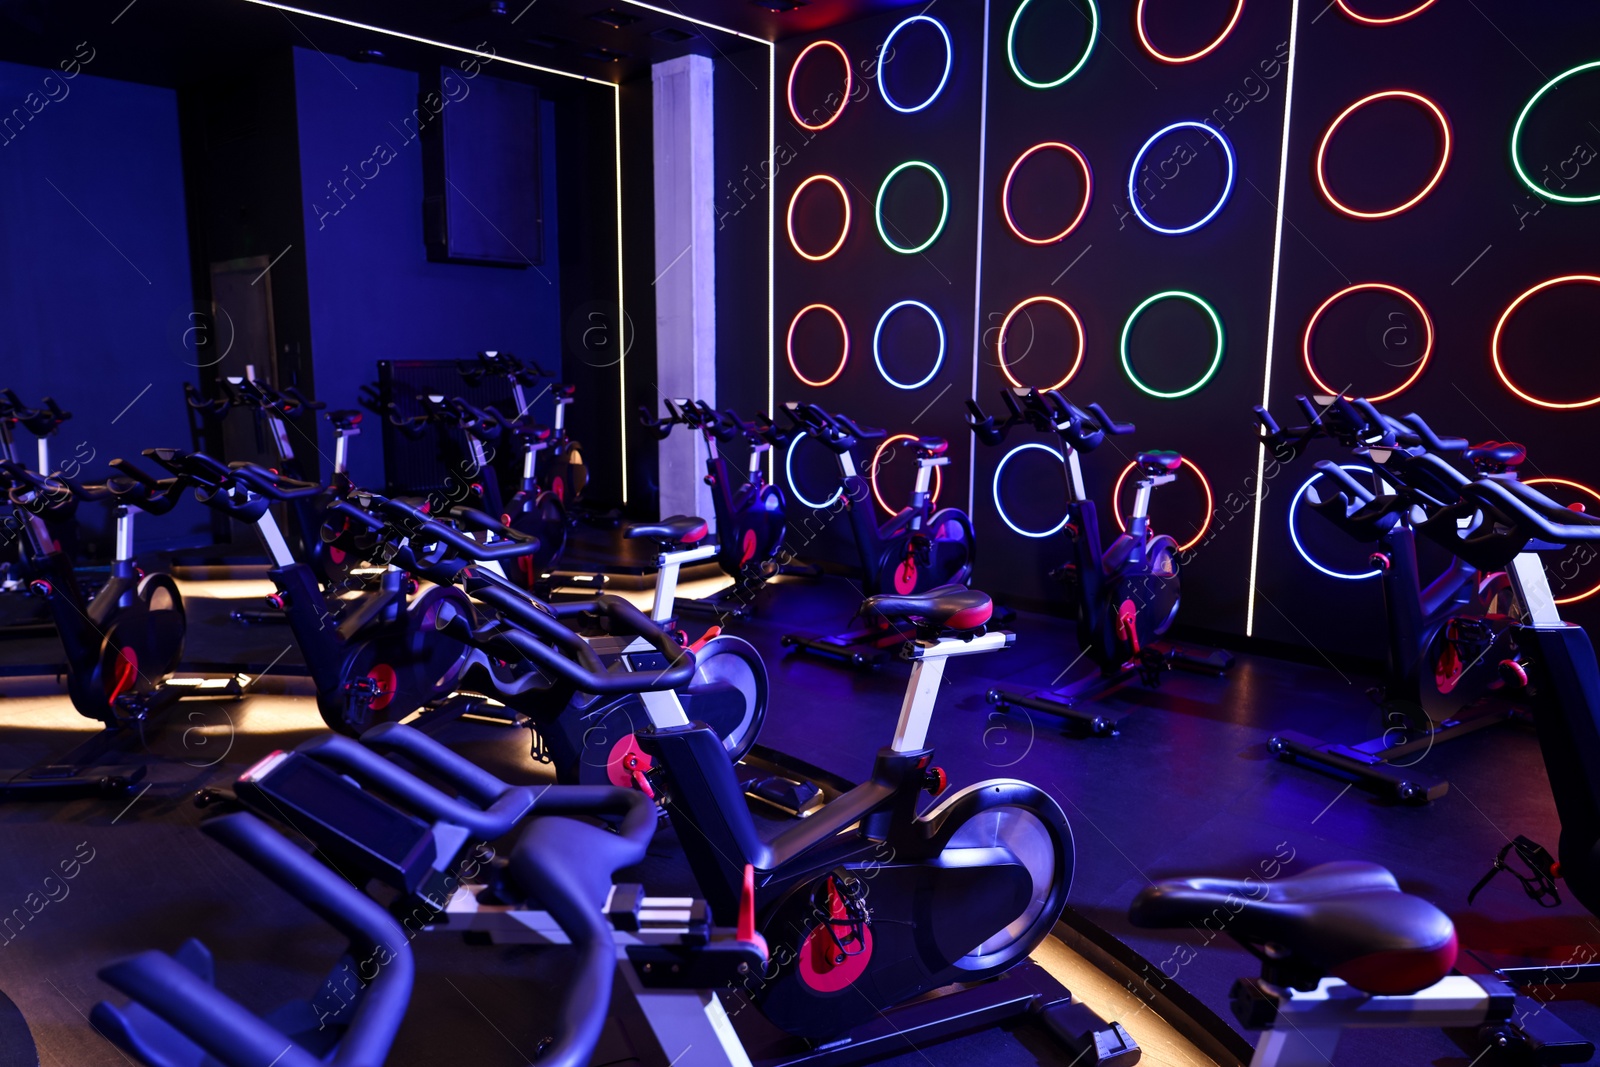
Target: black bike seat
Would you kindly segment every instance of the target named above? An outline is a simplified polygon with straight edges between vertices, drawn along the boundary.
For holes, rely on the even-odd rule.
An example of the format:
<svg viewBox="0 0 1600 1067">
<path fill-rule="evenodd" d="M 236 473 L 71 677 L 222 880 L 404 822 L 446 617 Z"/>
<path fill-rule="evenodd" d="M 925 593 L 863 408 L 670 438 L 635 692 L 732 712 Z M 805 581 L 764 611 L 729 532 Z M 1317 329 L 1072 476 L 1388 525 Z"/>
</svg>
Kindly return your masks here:
<svg viewBox="0 0 1600 1067">
<path fill-rule="evenodd" d="M 1245 946 L 1296 975 L 1295 988 L 1311 988 L 1319 977 L 1329 974 L 1370 995 L 1409 995 L 1435 983 L 1450 973 L 1457 956 L 1457 936 L 1450 918 L 1428 901 L 1402 892 L 1391 872 L 1376 864 L 1346 861 L 1319 865 L 1299 874 L 1270 881 L 1191 878 L 1165 880 L 1143 889 L 1131 904 L 1128 917 L 1135 926 L 1147 928 L 1184 928 L 1214 921 Z"/>
<path fill-rule="evenodd" d="M 691 544 L 702 540 L 708 532 L 707 522 L 701 517 L 677 515 L 665 518 L 657 522 L 632 524 L 625 529 L 624 537 L 628 539 L 653 539 L 665 544 Z"/>
<path fill-rule="evenodd" d="M 1176 471 L 1181 467 L 1183 460 L 1181 454 L 1173 451 L 1152 451 L 1138 453 L 1136 461 L 1142 469 L 1151 473 L 1160 473 Z"/>
<path fill-rule="evenodd" d="M 992 617 L 993 604 L 988 594 L 955 584 L 937 587 L 919 595 L 877 595 L 864 600 L 860 614 L 867 618 L 880 617 L 889 620 L 909 620 L 938 630 L 974 631 L 983 627 Z"/>
<path fill-rule="evenodd" d="M 357 426 L 362 422 L 363 412 L 356 409 L 339 409 L 325 413 L 327 417 L 335 426 L 346 427 L 352 427 Z"/>
<path fill-rule="evenodd" d="M 916 446 L 919 456 L 937 457 L 946 454 L 949 446 L 947 440 L 943 438 L 927 436 L 929 437 L 919 437 L 916 442 Z"/>
<path fill-rule="evenodd" d="M 1467 448 L 1464 453 L 1465 458 L 1476 467 L 1482 465 L 1489 466 L 1499 471 L 1520 465 L 1526 459 L 1526 450 L 1521 444 L 1510 442 L 1500 442 L 1492 440 Z"/>
</svg>

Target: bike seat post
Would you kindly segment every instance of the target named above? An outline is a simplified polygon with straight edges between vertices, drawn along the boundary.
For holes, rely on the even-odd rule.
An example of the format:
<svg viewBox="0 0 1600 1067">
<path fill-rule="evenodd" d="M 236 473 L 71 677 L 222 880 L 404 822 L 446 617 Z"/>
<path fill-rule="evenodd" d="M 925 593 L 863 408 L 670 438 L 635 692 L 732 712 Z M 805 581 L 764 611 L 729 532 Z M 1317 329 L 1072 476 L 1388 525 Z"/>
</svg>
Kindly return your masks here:
<svg viewBox="0 0 1600 1067">
<path fill-rule="evenodd" d="M 716 556 L 715 544 L 702 543 L 674 549 L 664 549 L 657 557 L 658 577 L 651 609 L 651 619 L 663 625 L 672 621 L 680 572 L 683 565 L 702 561 Z"/>
<path fill-rule="evenodd" d="M 137 513 L 137 509 L 130 505 L 118 503 L 115 510 L 116 526 L 116 539 L 113 572 L 121 576 L 130 576 L 133 572 L 134 544 L 134 517 Z"/>
<path fill-rule="evenodd" d="M 946 660 L 953 656 L 983 653 L 1006 647 L 1014 641 L 1014 634 L 996 630 L 974 637 L 952 635 L 940 637 L 932 641 L 916 641 L 911 646 L 912 666 L 899 718 L 890 747 L 897 753 L 918 752 L 926 748 L 927 733 L 938 697 Z"/>
<path fill-rule="evenodd" d="M 934 468 L 949 464 L 949 455 L 931 455 L 919 454 L 917 461 L 918 465 L 911 505 L 913 515 L 910 526 L 912 530 L 920 530 L 931 494 Z"/>
</svg>

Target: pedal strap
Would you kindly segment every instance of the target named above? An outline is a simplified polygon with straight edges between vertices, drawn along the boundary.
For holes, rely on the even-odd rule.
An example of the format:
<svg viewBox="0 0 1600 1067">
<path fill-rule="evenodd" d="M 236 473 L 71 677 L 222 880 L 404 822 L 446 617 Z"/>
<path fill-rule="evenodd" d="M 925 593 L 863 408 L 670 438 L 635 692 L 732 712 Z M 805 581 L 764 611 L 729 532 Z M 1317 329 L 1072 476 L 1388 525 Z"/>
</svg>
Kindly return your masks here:
<svg viewBox="0 0 1600 1067">
<path fill-rule="evenodd" d="M 1468 905 L 1472 904 L 1478 894 L 1502 871 L 1507 871 L 1517 878 L 1527 896 L 1545 908 L 1554 908 L 1562 902 L 1554 879 L 1559 874 L 1559 865 L 1546 848 L 1521 834 L 1501 848 L 1489 870 L 1473 887 L 1467 895 Z M 1513 855 L 1529 869 L 1525 875 L 1507 861 Z"/>
</svg>

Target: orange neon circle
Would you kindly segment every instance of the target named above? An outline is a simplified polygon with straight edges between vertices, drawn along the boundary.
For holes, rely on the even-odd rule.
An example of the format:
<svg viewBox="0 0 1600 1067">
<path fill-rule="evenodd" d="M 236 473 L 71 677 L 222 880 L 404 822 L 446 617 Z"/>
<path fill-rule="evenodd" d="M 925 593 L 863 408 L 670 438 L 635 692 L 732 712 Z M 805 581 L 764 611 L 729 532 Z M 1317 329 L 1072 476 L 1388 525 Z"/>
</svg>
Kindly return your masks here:
<svg viewBox="0 0 1600 1067">
<path fill-rule="evenodd" d="M 1411 375 L 1396 388 L 1380 395 L 1366 397 L 1373 402 L 1380 402 L 1397 396 L 1416 382 L 1425 369 L 1432 354 L 1435 336 L 1431 317 L 1418 298 L 1397 286 L 1379 282 L 1368 282 L 1352 285 L 1340 290 L 1325 300 L 1314 312 L 1306 324 L 1302 341 L 1303 362 L 1308 374 L 1316 385 L 1330 396 L 1357 395 L 1335 389 L 1326 383 L 1316 371 L 1312 356 L 1312 343 L 1316 326 L 1324 312 L 1337 301 L 1354 292 L 1372 290 L 1388 292 L 1399 296 L 1410 303 L 1422 318 L 1427 333 L 1423 353 Z"/>
<path fill-rule="evenodd" d="M 1071 305 L 1051 296 L 1041 295 L 1024 299 L 1008 313 L 1001 325 L 996 344 L 1000 370 L 1010 385 L 1020 388 L 1027 388 L 1012 374 L 1005 357 L 1006 339 L 1009 327 L 1014 317 L 1025 308 L 1037 303 L 1050 303 L 1064 311 L 1075 326 L 1078 339 L 1078 350 L 1073 364 L 1065 376 L 1045 389 L 1058 389 L 1070 382 L 1082 365 L 1086 346 L 1085 331 L 1081 320 Z"/>
<path fill-rule="evenodd" d="M 801 382 L 809 386 L 818 387 L 827 386 L 838 379 L 846 366 L 850 349 L 850 342 L 848 330 L 840 313 L 831 306 L 820 303 L 814 303 L 804 307 L 797 312 L 788 330 L 786 345 L 787 358 L 792 371 Z M 806 378 L 796 365 L 793 348 L 793 342 L 795 331 L 800 321 L 805 315 L 814 310 L 821 310 L 831 315 L 839 326 L 842 342 L 842 348 L 838 366 L 832 374 L 823 380 L 817 381 Z"/>
<path fill-rule="evenodd" d="M 1386 17 L 1376 17 L 1359 14 L 1351 8 L 1345 0 L 1334 0 L 1344 13 L 1353 20 L 1370 25 L 1389 25 L 1405 21 L 1416 16 L 1433 5 L 1437 0 L 1426 0 L 1414 9 L 1396 16 Z"/>
<path fill-rule="evenodd" d="M 1025 242 L 1035 245 L 1044 245 L 1056 243 L 1064 239 L 1075 230 L 1085 217 L 1089 208 L 1092 192 L 1092 174 L 1088 161 L 1076 147 L 1060 142 L 1042 142 L 1027 149 L 1015 160 L 1008 172 L 1002 186 L 1002 213 L 1008 227 L 1014 235 Z M 1025 160 L 1043 149 L 1057 149 L 1068 153 L 1080 166 L 1084 179 L 1084 190 L 1080 208 L 1068 226 L 1059 233 L 1048 237 L 1036 238 L 1024 234 L 1017 225 L 1012 214 L 1010 197 L 1013 178 Z"/>
<path fill-rule="evenodd" d="M 1198 533 L 1189 542 L 1179 544 L 1179 552 L 1186 552 L 1200 542 L 1211 524 L 1214 507 L 1214 497 L 1208 480 L 1199 467 L 1186 457 L 1180 461 L 1199 477 L 1206 497 L 1205 519 Z M 1120 494 L 1127 475 L 1137 467 L 1137 462 L 1131 462 L 1123 469 L 1116 482 L 1113 493 L 1113 513 L 1120 531 L 1126 534 L 1127 528 L 1120 510 Z"/>
<path fill-rule="evenodd" d="M 796 124 L 808 131 L 820 131 L 832 125 L 842 114 L 850 98 L 853 87 L 853 74 L 850 60 L 848 55 L 841 45 L 831 40 L 818 40 L 809 45 L 801 51 L 792 64 L 787 83 L 787 97 L 789 111 Z M 793 94 L 796 73 L 806 56 L 814 49 L 823 46 L 830 47 L 838 54 L 843 64 L 846 76 L 845 89 L 837 109 L 831 116 L 819 125 L 812 125 L 801 119 L 795 106 Z"/>
<path fill-rule="evenodd" d="M 842 184 L 835 178 L 830 175 L 820 173 L 808 177 L 798 185 L 791 196 L 787 212 L 787 229 L 792 248 L 802 257 L 811 261 L 821 261 L 829 258 L 839 251 L 847 237 L 851 223 L 851 209 L 848 195 Z M 801 194 L 812 182 L 823 181 L 832 185 L 838 192 L 843 208 L 843 221 L 840 233 L 836 241 L 827 251 L 820 254 L 810 254 L 800 247 L 794 229 L 794 218 L 795 206 Z"/>
<path fill-rule="evenodd" d="M 1556 285 L 1571 282 L 1583 282 L 1600 285 L 1600 277 L 1592 275 L 1567 275 L 1550 279 L 1529 289 L 1516 298 L 1502 314 L 1492 335 L 1491 350 L 1492 363 L 1495 372 L 1507 389 L 1525 401 L 1547 409 L 1566 410 L 1590 407 L 1600 402 L 1600 396 L 1581 401 L 1567 403 L 1542 400 L 1523 391 L 1511 381 L 1502 364 L 1500 346 L 1503 330 L 1512 313 L 1528 298 L 1546 288 Z"/>
<path fill-rule="evenodd" d="M 1416 205 L 1432 191 L 1442 178 L 1447 168 L 1451 153 L 1451 133 L 1448 121 L 1442 110 L 1429 99 L 1419 94 L 1404 90 L 1388 90 L 1369 95 L 1351 104 L 1335 118 L 1324 133 L 1316 155 L 1315 172 L 1319 188 L 1329 204 L 1337 210 L 1351 217 L 1370 220 L 1392 217 Z M 1332 137 L 1344 120 L 1354 112 L 1369 103 L 1383 99 L 1406 99 L 1418 103 L 1430 111 L 1438 123 L 1442 138 L 1442 149 L 1437 169 L 1423 188 L 1410 199 L 1396 207 L 1378 212 L 1366 212 L 1349 207 L 1336 198 L 1328 186 L 1325 174 L 1325 155 Z"/>
<path fill-rule="evenodd" d="M 880 460 L 885 451 L 897 441 L 918 441 L 917 435 L 907 434 L 898 434 L 887 437 L 875 451 L 869 469 L 869 481 L 875 500 L 888 516 L 897 515 L 899 509 L 891 508 L 880 493 L 877 481 L 877 474 Z M 934 477 L 930 509 L 936 506 L 942 487 L 942 470 L 937 465 L 934 469 Z"/>
<path fill-rule="evenodd" d="M 1235 28 L 1242 14 L 1245 0 L 1237 0 L 1232 14 L 1226 26 L 1214 40 L 1201 50 L 1186 56 L 1171 56 L 1156 49 L 1149 39 L 1144 26 L 1144 10 L 1147 0 L 1138 0 L 1135 12 L 1135 25 L 1138 37 L 1146 50 L 1155 60 L 1170 64 L 1183 64 L 1199 60 L 1213 51 L 1223 43 Z"/>
<path fill-rule="evenodd" d="M 1522 480 L 1524 484 L 1531 486 L 1542 484 L 1557 484 L 1580 491 L 1600 503 L 1600 491 L 1579 482 L 1564 478 L 1548 476 Z M 1566 598 L 1556 598 L 1554 602 L 1558 605 L 1565 605 L 1581 601 L 1600 593 L 1600 583 L 1582 593 Z"/>
</svg>

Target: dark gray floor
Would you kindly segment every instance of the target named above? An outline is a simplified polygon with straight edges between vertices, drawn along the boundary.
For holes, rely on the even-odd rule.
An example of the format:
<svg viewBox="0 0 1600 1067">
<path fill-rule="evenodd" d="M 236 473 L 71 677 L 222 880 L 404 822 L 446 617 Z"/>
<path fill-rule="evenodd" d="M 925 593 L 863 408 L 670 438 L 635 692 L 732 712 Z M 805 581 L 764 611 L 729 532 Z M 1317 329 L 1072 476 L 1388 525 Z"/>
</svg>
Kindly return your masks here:
<svg viewBox="0 0 1600 1067">
<path fill-rule="evenodd" d="M 1071 905 L 1138 951 L 1151 964 L 1225 1016 L 1227 987 L 1254 962 L 1224 938 L 1134 931 L 1125 924 L 1126 902 L 1151 879 L 1182 873 L 1271 876 L 1276 861 L 1290 871 L 1331 859 L 1365 858 L 1392 866 L 1407 888 L 1431 898 L 1455 917 L 1467 949 L 1562 954 L 1564 946 L 1600 944 L 1600 924 L 1572 903 L 1540 910 L 1509 880 L 1495 885 L 1470 909 L 1464 897 L 1509 834 L 1524 833 L 1554 845 L 1557 826 L 1535 740 L 1524 726 L 1503 727 L 1454 742 L 1428 755 L 1429 766 L 1452 781 L 1451 793 L 1424 809 L 1388 806 L 1331 779 L 1268 759 L 1263 742 L 1283 727 L 1350 742 L 1376 732 L 1376 713 L 1363 693 L 1372 680 L 1280 661 L 1244 656 L 1224 682 L 1174 672 L 1159 692 L 1132 691 L 1120 737 L 1073 738 L 1051 717 L 1021 712 L 998 714 L 982 698 L 993 684 L 1023 688 L 1049 684 L 1073 656 L 1070 628 L 1058 620 L 1024 615 L 1013 650 L 952 661 L 931 740 L 956 786 L 995 776 L 1037 782 L 1060 801 L 1074 828 L 1077 859 Z M 0 984 L 29 1015 L 48 1063 L 87 1067 L 125 1062 L 83 1019 L 94 1002 L 109 994 L 93 973 L 106 960 L 199 935 L 216 951 L 223 988 L 260 1009 L 316 980 L 338 948 L 331 933 L 195 828 L 200 814 L 182 800 L 184 792 L 207 777 L 226 779 L 272 748 L 292 746 L 306 733 L 264 734 L 252 728 L 248 703 L 234 711 L 242 725 L 222 763 L 206 771 L 183 731 L 170 732 L 151 747 L 166 756 L 165 783 L 127 808 L 90 802 L 0 807 L 0 915 L 23 905 L 61 861 L 94 850 L 76 878 L 0 949 Z M 892 730 L 906 673 L 897 663 L 868 676 L 782 651 L 777 640 L 786 629 L 833 629 L 852 608 L 848 583 L 828 580 L 769 589 L 756 619 L 741 629 L 767 657 L 775 695 L 763 742 L 851 779 L 861 778 Z M 560 958 L 434 942 L 419 948 L 426 956 L 396 1064 L 526 1063 L 549 1001 L 534 973 L 559 974 Z M 1343 1045 L 1336 1064 L 1467 1066 L 1475 1054 L 1438 1032 L 1359 1034 Z M 268 657 L 282 647 L 277 632 L 238 629 L 199 610 L 190 651 L 200 661 Z M 907 1063 L 1050 1063 L 1048 1052 L 979 1038 L 902 1058 Z M 1600 1035 L 1600 993 L 1568 989 L 1550 1009 L 1579 1029 Z M 8 730 L 3 764 L 25 763 L 61 748 L 61 738 Z M 488 737 L 476 751 L 527 768 L 523 756 Z M 1170 962 L 1185 944 L 1199 953 L 1181 968 Z"/>
</svg>

